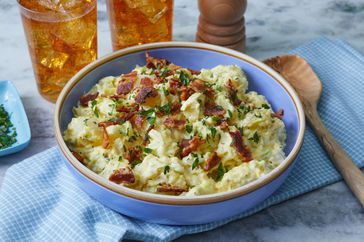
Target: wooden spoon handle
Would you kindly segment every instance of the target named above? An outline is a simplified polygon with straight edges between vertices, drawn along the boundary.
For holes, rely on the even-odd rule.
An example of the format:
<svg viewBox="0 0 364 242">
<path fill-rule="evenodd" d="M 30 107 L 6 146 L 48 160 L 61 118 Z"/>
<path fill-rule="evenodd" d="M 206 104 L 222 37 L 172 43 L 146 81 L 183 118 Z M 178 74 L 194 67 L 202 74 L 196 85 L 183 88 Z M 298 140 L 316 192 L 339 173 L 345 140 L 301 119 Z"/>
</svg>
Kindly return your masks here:
<svg viewBox="0 0 364 242">
<path fill-rule="evenodd" d="M 364 208 L 364 175 L 361 171 L 353 162 L 346 153 L 340 146 L 332 135 L 322 122 L 317 111 L 316 107 L 312 107 L 306 102 L 304 102 L 304 106 L 306 106 L 306 116 L 311 125 L 312 128 L 330 157 L 337 170 L 341 173 L 346 183 L 357 198 Z"/>
</svg>

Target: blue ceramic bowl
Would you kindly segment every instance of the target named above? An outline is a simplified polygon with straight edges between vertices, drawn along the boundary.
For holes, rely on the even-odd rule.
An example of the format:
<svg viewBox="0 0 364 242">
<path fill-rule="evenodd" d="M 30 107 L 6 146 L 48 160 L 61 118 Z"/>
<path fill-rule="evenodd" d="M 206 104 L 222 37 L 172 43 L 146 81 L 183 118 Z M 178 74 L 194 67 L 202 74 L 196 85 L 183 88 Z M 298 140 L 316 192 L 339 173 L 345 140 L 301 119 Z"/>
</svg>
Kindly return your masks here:
<svg viewBox="0 0 364 242">
<path fill-rule="evenodd" d="M 5 109 L 10 115 L 10 120 L 16 129 L 17 135 L 17 141 L 11 146 L 7 148 L 0 150 L 0 156 L 8 155 L 19 151 L 24 149 L 29 144 L 31 136 L 28 120 L 21 100 L 19 95 L 14 85 L 9 81 L 0 81 L 0 104 L 3 104 Z"/>
<path fill-rule="evenodd" d="M 55 118 L 55 134 L 66 164 L 72 173 L 77 179 L 80 187 L 92 197 L 107 206 L 123 214 L 143 220 L 162 224 L 177 225 L 184 225 L 201 224 L 224 219 L 243 212 L 259 204 L 274 192 L 283 182 L 290 172 L 302 146 L 305 127 L 305 120 L 301 104 L 297 95 L 293 89 L 280 75 L 264 64 L 242 53 L 221 47 L 199 43 L 179 42 L 166 42 L 137 46 L 121 50 L 104 57 L 92 63 L 83 69 L 70 80 L 61 93 L 56 105 Z M 286 111 L 283 119 L 287 130 L 287 145 L 285 151 L 287 158 L 276 168 L 271 172 L 255 181 L 236 189 L 226 192 L 195 197 L 179 197 L 147 193 L 127 188 L 111 182 L 93 172 L 84 166 L 75 158 L 67 147 L 62 137 L 63 132 L 72 118 L 72 107 L 76 106 L 80 96 L 102 78 L 108 76 L 130 72 L 136 65 L 145 65 L 145 51 L 149 51 L 152 56 L 167 59 L 178 65 L 198 70 L 202 68 L 211 68 L 219 64 L 232 65 L 238 65 L 246 72 L 249 82 L 249 89 L 254 90 L 267 97 L 275 110 L 282 108 Z"/>
</svg>

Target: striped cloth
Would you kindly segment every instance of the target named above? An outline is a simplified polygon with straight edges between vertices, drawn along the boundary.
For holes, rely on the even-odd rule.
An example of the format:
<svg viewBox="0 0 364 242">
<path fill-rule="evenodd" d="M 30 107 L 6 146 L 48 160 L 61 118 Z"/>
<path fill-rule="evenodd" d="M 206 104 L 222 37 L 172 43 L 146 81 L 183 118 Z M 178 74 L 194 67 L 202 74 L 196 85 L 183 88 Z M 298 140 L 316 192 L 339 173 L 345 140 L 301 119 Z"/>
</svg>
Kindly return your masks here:
<svg viewBox="0 0 364 242">
<path fill-rule="evenodd" d="M 289 177 L 279 190 L 261 204 L 247 212 L 226 220 L 203 225 L 189 226 L 166 226 L 148 223 L 130 218 L 117 213 L 111 210 L 92 199 L 75 185 L 75 181 L 63 163 L 57 148 L 52 148 L 25 160 L 9 168 L 4 179 L 0 194 L 0 241 L 98 241 L 118 241 L 122 239 L 131 239 L 149 241 L 170 241 L 182 235 L 210 230 L 234 220 L 239 219 L 257 212 L 267 207 L 342 179 L 330 162 L 326 154 L 313 134 L 311 129 L 307 128 L 304 144 L 300 158 Z M 321 38 L 305 45 L 291 52 L 301 55 L 310 63 L 324 84 L 324 90 L 319 109 L 324 122 L 357 165 L 362 167 L 364 163 L 361 153 L 364 149 L 364 141 L 359 138 L 364 137 L 364 97 L 362 93 L 364 89 L 364 57 L 343 41 L 331 41 L 325 38 Z"/>
</svg>

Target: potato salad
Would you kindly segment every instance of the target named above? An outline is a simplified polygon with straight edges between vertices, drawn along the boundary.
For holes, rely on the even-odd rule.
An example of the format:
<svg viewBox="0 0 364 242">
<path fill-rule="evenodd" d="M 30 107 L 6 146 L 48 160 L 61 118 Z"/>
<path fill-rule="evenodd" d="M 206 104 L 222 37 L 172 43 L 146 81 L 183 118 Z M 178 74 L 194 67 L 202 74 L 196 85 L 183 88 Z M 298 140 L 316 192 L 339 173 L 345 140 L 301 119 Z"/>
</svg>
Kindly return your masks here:
<svg viewBox="0 0 364 242">
<path fill-rule="evenodd" d="M 146 52 L 146 66 L 136 66 L 132 72 L 117 77 L 109 76 L 102 79 L 79 99 L 79 104 L 73 110 L 74 116 L 64 133 L 64 139 L 76 158 L 94 172 L 114 183 L 134 189 L 151 193 L 179 196 L 196 196 L 232 190 L 253 181 L 266 174 L 279 165 L 285 158 L 284 152 L 286 133 L 284 124 L 282 120 L 283 110 L 273 111 L 265 97 L 253 91 L 247 91 L 248 83 L 246 75 L 240 67 L 233 65 L 220 65 L 210 69 L 194 70 L 182 67 L 163 59 L 153 58 Z"/>
</svg>

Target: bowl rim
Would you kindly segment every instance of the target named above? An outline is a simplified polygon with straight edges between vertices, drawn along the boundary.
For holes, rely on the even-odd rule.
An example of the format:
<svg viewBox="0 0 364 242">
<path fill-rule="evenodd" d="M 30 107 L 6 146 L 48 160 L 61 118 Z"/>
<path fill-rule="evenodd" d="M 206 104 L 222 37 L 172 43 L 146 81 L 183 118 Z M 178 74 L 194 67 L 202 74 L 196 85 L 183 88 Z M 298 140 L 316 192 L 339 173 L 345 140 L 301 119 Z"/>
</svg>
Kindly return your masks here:
<svg viewBox="0 0 364 242">
<path fill-rule="evenodd" d="M 238 197 L 252 192 L 266 185 L 276 179 L 288 169 L 298 155 L 303 144 L 305 128 L 305 118 L 303 108 L 299 98 L 292 86 L 280 75 L 267 65 L 243 53 L 223 47 L 204 43 L 171 41 L 172 42 L 159 42 L 129 47 L 109 54 L 91 63 L 79 71 L 65 86 L 58 97 L 55 108 L 54 119 L 55 138 L 63 155 L 76 172 L 95 184 L 122 196 L 146 202 L 173 205 L 196 205 L 220 202 Z M 184 197 L 149 193 L 142 191 L 136 190 L 111 182 L 105 178 L 95 173 L 85 166 L 74 157 L 63 139 L 60 127 L 60 114 L 65 100 L 72 88 L 86 75 L 91 71 L 113 59 L 136 52 L 165 48 L 185 48 L 207 50 L 224 54 L 229 56 L 234 57 L 253 65 L 267 74 L 285 89 L 295 106 L 298 116 L 298 127 L 299 129 L 297 139 L 290 153 L 275 169 L 254 181 L 232 190 L 228 191 L 205 195 L 189 197 Z"/>
</svg>

